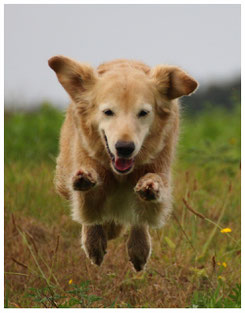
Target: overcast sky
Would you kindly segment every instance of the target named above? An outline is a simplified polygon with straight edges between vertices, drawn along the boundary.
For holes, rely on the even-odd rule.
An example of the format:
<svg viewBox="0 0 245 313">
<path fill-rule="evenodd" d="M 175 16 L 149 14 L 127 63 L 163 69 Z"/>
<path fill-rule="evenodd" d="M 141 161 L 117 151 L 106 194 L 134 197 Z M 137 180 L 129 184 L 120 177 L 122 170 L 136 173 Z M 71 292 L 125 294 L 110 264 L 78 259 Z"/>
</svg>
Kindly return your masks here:
<svg viewBox="0 0 245 313">
<path fill-rule="evenodd" d="M 51 56 L 62 54 L 96 66 L 105 61 L 117 58 L 127 58 L 140 60 L 152 66 L 163 63 L 178 65 L 184 68 L 203 85 L 207 84 L 211 81 L 219 81 L 228 80 L 240 73 L 240 60 L 241 56 L 240 41 L 240 5 L 109 5 L 5 5 L 5 97 L 6 103 L 14 102 L 17 106 L 22 104 L 33 105 L 44 100 L 63 105 L 70 100 L 59 84 L 53 71 L 48 66 L 47 61 Z"/>
</svg>

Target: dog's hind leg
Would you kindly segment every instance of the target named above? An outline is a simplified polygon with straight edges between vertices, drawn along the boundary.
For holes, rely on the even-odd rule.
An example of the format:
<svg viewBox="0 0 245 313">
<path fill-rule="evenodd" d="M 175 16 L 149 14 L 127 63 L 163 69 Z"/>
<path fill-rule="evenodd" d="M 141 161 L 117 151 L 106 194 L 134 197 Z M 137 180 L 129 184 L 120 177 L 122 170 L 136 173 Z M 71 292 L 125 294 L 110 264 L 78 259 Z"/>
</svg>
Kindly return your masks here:
<svg viewBox="0 0 245 313">
<path fill-rule="evenodd" d="M 108 241 L 109 240 L 114 239 L 121 235 L 125 229 L 125 228 L 122 224 L 118 224 L 113 221 L 112 222 L 108 222 L 104 224 L 103 223 L 103 227 L 106 233 Z"/>
<path fill-rule="evenodd" d="M 134 267 L 136 271 L 139 271 L 143 269 L 150 255 L 151 251 L 151 239 L 148 230 L 148 226 L 144 225 L 140 225 L 142 226 L 132 226 L 130 231 L 129 238 L 127 244 L 128 253 L 130 260 L 133 264 Z"/>
<path fill-rule="evenodd" d="M 82 225 L 82 246 L 85 252 L 88 257 L 92 262 L 93 263 L 99 266 L 102 262 L 105 254 L 106 253 L 107 243 L 107 237 L 102 225 Z"/>
</svg>

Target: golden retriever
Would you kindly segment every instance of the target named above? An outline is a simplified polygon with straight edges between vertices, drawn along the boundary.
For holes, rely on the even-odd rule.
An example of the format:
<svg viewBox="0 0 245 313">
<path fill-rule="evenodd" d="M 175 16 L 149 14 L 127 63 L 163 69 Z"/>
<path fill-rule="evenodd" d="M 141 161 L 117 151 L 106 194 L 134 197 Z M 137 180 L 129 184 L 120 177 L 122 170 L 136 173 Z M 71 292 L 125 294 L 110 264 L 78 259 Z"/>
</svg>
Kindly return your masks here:
<svg viewBox="0 0 245 313">
<path fill-rule="evenodd" d="M 63 56 L 54 56 L 49 61 L 49 65 L 56 73 L 59 81 L 69 95 L 71 99 L 61 131 L 60 142 L 60 151 L 57 161 L 55 181 L 57 191 L 71 202 L 73 219 L 82 224 L 82 245 L 86 254 L 94 264 L 100 265 L 106 252 L 107 241 L 118 236 L 126 226 L 130 226 L 129 238 L 127 244 L 128 256 L 134 267 L 138 271 L 143 269 L 151 252 L 151 242 L 148 227 L 162 227 L 171 211 L 171 165 L 178 136 L 179 120 L 179 112 L 178 97 L 191 94 L 197 87 L 197 82 L 181 69 L 175 66 L 161 65 L 152 68 L 140 62 L 128 60 L 117 60 L 100 65 L 96 70 L 87 64 L 81 63 Z"/>
</svg>

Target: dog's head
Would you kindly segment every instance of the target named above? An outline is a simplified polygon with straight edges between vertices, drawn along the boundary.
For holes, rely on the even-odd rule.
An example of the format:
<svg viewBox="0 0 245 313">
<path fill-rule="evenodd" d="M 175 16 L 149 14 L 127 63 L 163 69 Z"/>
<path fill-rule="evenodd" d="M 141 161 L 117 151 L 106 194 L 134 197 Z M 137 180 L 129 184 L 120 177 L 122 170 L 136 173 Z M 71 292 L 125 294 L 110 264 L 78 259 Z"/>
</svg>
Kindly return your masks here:
<svg viewBox="0 0 245 313">
<path fill-rule="evenodd" d="M 63 56 L 57 56 L 49 59 L 49 65 L 56 73 L 60 82 L 73 100 L 76 125 L 82 132 L 89 150 L 93 151 L 97 150 L 97 157 L 103 158 L 105 150 L 107 154 L 107 163 L 109 157 L 111 166 L 115 173 L 123 175 L 131 172 L 135 165 L 150 162 L 159 151 L 163 148 L 164 134 L 167 130 L 168 120 L 171 120 L 172 107 L 175 99 L 193 92 L 197 87 L 197 82 L 178 67 L 161 65 L 152 69 L 140 62 L 120 60 L 101 65 L 96 71 L 88 65 L 79 63 Z"/>
</svg>

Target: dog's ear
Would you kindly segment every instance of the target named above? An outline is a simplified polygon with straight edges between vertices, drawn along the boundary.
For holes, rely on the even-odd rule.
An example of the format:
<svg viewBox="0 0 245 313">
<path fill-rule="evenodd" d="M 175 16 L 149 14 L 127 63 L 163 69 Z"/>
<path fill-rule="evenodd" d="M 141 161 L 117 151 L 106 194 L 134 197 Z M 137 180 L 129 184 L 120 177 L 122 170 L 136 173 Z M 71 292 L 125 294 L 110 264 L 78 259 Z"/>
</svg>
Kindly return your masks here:
<svg viewBox="0 0 245 313">
<path fill-rule="evenodd" d="M 74 101 L 76 102 L 82 99 L 82 94 L 89 89 L 95 84 L 96 80 L 96 75 L 92 67 L 89 65 L 77 62 L 67 57 L 61 56 L 54 56 L 47 61 L 49 65 L 56 73 L 59 81 L 64 88 Z"/>
<path fill-rule="evenodd" d="M 161 94 L 165 96 L 170 100 L 181 97 L 182 96 L 191 94 L 197 87 L 198 83 L 190 76 L 181 69 L 175 66 L 158 65 L 151 70 L 151 76 L 154 80 L 157 89 Z"/>
</svg>

